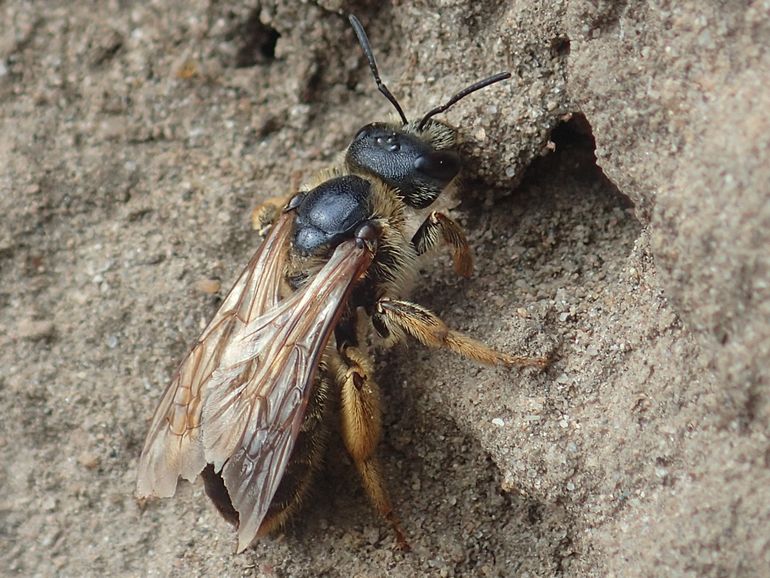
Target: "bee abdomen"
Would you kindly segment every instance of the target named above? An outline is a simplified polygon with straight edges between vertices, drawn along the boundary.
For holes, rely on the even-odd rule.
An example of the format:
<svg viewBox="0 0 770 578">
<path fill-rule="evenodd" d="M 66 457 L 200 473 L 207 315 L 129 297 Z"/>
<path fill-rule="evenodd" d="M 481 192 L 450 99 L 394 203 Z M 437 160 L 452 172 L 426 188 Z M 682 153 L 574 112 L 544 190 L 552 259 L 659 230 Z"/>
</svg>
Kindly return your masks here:
<svg viewBox="0 0 770 578">
<path fill-rule="evenodd" d="M 311 485 L 314 475 L 321 465 L 326 448 L 329 430 L 329 420 L 331 412 L 330 382 L 323 363 L 320 368 L 319 375 L 310 398 L 303 424 L 285 471 L 272 502 L 256 536 L 263 536 L 283 526 L 299 508 Z M 220 474 L 215 471 L 213 465 L 208 464 L 202 473 L 205 491 L 223 517 L 237 527 L 239 523 L 239 515 L 233 506 L 229 493 Z"/>
<path fill-rule="evenodd" d="M 330 381 L 322 365 L 302 426 L 282 479 L 258 532 L 258 536 L 263 536 L 283 527 L 298 510 L 309 491 L 315 475 L 322 465 L 328 441 L 333 400 L 330 396 Z"/>
<path fill-rule="evenodd" d="M 297 210 L 294 237 L 294 247 L 300 254 L 307 255 L 323 253 L 335 247 L 345 239 L 352 238 L 358 225 L 368 219 L 371 213 L 371 186 L 368 181 L 358 176 L 349 175 L 330 179 L 305 194 Z"/>
</svg>

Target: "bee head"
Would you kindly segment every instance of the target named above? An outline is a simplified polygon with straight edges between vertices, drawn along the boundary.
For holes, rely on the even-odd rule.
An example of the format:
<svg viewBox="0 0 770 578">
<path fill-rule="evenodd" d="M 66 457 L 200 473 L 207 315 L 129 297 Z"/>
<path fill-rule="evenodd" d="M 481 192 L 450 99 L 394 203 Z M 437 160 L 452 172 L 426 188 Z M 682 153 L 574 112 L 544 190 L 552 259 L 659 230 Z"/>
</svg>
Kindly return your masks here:
<svg viewBox="0 0 770 578">
<path fill-rule="evenodd" d="M 456 176 L 460 170 L 460 157 L 454 150 L 438 150 L 430 140 L 426 140 L 403 128 L 383 123 L 372 123 L 359 130 L 346 152 L 346 163 L 351 170 L 376 176 L 395 189 L 406 204 L 419 209 L 429 206 Z"/>
<path fill-rule="evenodd" d="M 401 126 L 382 123 L 372 123 L 361 128 L 348 148 L 345 161 L 350 169 L 377 177 L 396 190 L 406 204 L 419 209 L 429 206 L 459 173 L 461 166 L 459 155 L 453 150 L 456 141 L 454 129 L 443 123 L 432 119 L 436 115 L 442 113 L 466 96 L 491 84 L 510 78 L 510 72 L 496 74 L 467 87 L 453 96 L 448 101 L 425 114 L 419 122 L 408 121 L 399 103 L 381 80 L 371 47 L 362 25 L 355 16 L 350 15 L 349 19 L 367 59 L 379 91 L 389 100 L 398 113 L 402 122 Z"/>
</svg>

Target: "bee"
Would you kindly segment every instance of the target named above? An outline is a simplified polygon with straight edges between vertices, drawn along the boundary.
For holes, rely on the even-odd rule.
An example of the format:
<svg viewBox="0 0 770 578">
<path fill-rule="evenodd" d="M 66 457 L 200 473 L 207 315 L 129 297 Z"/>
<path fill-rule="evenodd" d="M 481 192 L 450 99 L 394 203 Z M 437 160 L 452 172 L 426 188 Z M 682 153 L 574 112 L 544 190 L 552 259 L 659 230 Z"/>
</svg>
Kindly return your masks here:
<svg viewBox="0 0 770 578">
<path fill-rule="evenodd" d="M 546 366 L 546 358 L 517 356 L 499 352 L 447 326 L 435 313 L 404 298 L 405 288 L 415 273 L 418 257 L 444 245 L 452 252 L 455 271 L 466 278 L 472 273 L 471 252 L 464 232 L 448 215 L 429 208 L 441 193 L 455 186 L 462 162 L 457 152 L 458 131 L 435 117 L 469 94 L 510 77 L 509 73 L 497 74 L 467 87 L 417 121 L 409 121 L 396 99 L 381 80 L 371 47 L 360 21 L 351 15 L 350 20 L 379 90 L 395 107 L 401 122 L 368 124 L 359 130 L 336 165 L 324 170 L 284 201 L 267 203 L 253 213 L 253 223 L 266 237 L 169 383 L 155 412 L 139 459 L 136 493 L 139 498 L 173 496 L 180 477 L 192 481 L 202 474 L 206 493 L 223 516 L 237 527 L 237 553 L 245 550 L 255 539 L 281 527 L 299 508 L 322 461 L 335 414 L 339 416 L 339 431 L 376 511 L 393 527 L 398 546 L 409 548 L 388 496 L 376 450 L 381 434 L 380 396 L 369 351 L 375 338 L 386 347 L 411 338 L 426 346 L 447 349 L 479 363 L 512 367 Z M 411 225 L 421 210 L 423 221 Z"/>
</svg>

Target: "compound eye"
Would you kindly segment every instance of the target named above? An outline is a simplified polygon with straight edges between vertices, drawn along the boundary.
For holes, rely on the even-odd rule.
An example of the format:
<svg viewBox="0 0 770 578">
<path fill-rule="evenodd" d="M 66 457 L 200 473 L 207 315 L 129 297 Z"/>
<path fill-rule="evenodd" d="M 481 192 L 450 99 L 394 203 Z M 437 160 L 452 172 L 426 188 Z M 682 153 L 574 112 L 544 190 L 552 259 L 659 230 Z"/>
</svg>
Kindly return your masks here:
<svg viewBox="0 0 770 578">
<path fill-rule="evenodd" d="M 427 176 L 438 181 L 447 183 L 453 179 L 458 173 L 460 169 L 460 164 L 459 157 L 455 152 L 441 151 L 434 151 L 429 153 L 422 155 L 414 161 L 414 168 L 418 171 Z"/>
<path fill-rule="evenodd" d="M 360 140 L 370 135 L 374 129 L 374 125 L 370 124 L 361 128 L 355 135 L 354 140 Z"/>
</svg>

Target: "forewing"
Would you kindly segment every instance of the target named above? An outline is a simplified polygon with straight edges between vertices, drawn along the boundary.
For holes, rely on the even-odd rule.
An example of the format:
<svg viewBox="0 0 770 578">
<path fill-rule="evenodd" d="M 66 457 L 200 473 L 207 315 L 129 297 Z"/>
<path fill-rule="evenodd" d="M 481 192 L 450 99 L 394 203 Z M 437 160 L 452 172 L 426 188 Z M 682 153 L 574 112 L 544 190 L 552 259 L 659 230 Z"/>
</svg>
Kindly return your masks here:
<svg viewBox="0 0 770 578">
<path fill-rule="evenodd" d="M 213 463 L 216 471 L 220 471 L 234 507 L 239 514 L 238 551 L 245 549 L 255 538 L 282 477 L 302 423 L 316 369 L 353 283 L 365 272 L 373 259 L 370 251 L 351 240 L 339 245 L 331 258 L 309 284 L 239 330 L 230 343 L 209 383 L 204 398 L 202 421 L 203 450 L 206 462 Z"/>
<path fill-rule="evenodd" d="M 139 462 L 136 494 L 140 497 L 156 496 L 165 497 L 174 495 L 179 475 L 192 482 L 206 465 L 200 432 L 202 401 L 212 375 L 219 366 L 234 336 L 251 321 L 274 307 L 278 303 L 286 257 L 287 241 L 291 230 L 292 214 L 282 213 L 226 297 L 222 305 L 178 369 L 164 393 L 152 419 Z"/>
</svg>

